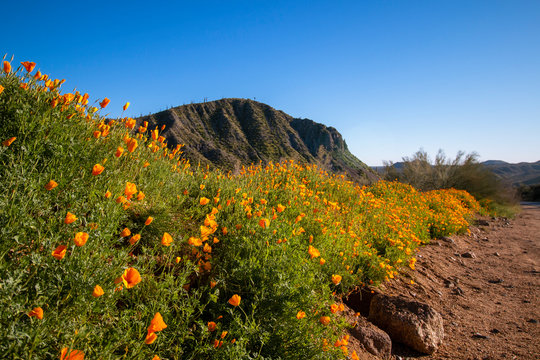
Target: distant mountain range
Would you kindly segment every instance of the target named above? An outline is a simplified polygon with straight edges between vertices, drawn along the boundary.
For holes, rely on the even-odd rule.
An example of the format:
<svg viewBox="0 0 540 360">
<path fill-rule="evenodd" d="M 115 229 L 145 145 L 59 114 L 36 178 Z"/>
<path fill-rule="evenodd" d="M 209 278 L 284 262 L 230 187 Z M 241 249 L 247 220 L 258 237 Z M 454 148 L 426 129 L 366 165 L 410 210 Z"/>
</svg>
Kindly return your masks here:
<svg viewBox="0 0 540 360">
<path fill-rule="evenodd" d="M 540 161 L 532 163 L 523 162 L 515 164 L 513 164 L 498 160 L 490 160 L 481 163 L 491 170 L 503 180 L 511 183 L 514 185 L 529 185 L 540 184 Z"/>
<path fill-rule="evenodd" d="M 262 103 L 246 99 L 229 98 L 214 101 L 180 106 L 136 119 L 139 125 L 145 120 L 149 123 L 148 130 L 165 125 L 165 129 L 161 134 L 166 137 L 169 145 L 185 144 L 184 153 L 194 163 L 210 164 L 225 170 L 238 171 L 242 165 L 247 165 L 293 159 L 302 163 L 316 164 L 331 172 L 347 174 L 350 179 L 363 183 L 378 179 L 376 173 L 351 153 L 341 135 L 335 128 L 326 126 L 307 119 L 296 118 Z"/>
<path fill-rule="evenodd" d="M 498 160 L 489 160 L 481 163 L 483 165 L 493 172 L 502 180 L 515 186 L 524 185 L 531 185 L 540 184 L 540 161 L 532 163 L 523 162 L 514 164 Z M 404 162 L 398 162 L 394 164 L 395 168 L 399 170 L 403 168 Z M 376 172 L 382 172 L 385 167 L 383 166 L 372 167 Z"/>
</svg>

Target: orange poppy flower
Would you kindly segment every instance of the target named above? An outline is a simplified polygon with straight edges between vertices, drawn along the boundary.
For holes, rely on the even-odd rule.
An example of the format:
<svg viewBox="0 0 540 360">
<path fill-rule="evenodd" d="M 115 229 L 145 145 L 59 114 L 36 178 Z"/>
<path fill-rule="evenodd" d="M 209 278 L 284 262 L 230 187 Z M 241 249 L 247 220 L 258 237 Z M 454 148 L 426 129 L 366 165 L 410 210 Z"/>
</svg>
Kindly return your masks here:
<svg viewBox="0 0 540 360">
<path fill-rule="evenodd" d="M 105 108 L 110 102 L 111 101 L 107 98 L 104 98 L 100 104 L 101 108 Z"/>
<path fill-rule="evenodd" d="M 138 284 L 141 280 L 141 277 L 139 272 L 134 268 L 130 267 L 125 270 L 121 278 L 123 283 L 126 287 L 127 288 L 131 288 Z"/>
<path fill-rule="evenodd" d="M 45 185 L 45 189 L 49 191 L 53 189 L 59 185 L 53 180 L 51 180 Z"/>
<path fill-rule="evenodd" d="M 123 154 L 124 150 L 122 147 L 118 147 L 115 153 L 115 157 L 119 157 Z"/>
<path fill-rule="evenodd" d="M 65 225 L 66 224 L 70 224 L 74 222 L 78 219 L 75 215 L 69 212 L 68 211 L 64 220 Z"/>
<path fill-rule="evenodd" d="M 104 169 L 104 167 L 100 164 L 95 164 L 93 167 L 92 171 L 92 175 L 96 176 L 102 173 Z"/>
<path fill-rule="evenodd" d="M 202 240 L 198 238 L 192 237 L 191 236 L 188 240 L 188 244 L 192 245 L 193 246 L 201 246 L 202 244 Z"/>
<path fill-rule="evenodd" d="M 331 320 L 330 317 L 326 316 L 322 316 L 319 321 L 324 325 L 325 325 L 325 326 L 329 324 Z"/>
<path fill-rule="evenodd" d="M 161 360 L 159 356 L 157 355 L 153 355 L 155 356 L 151 359 L 154 360 Z"/>
<path fill-rule="evenodd" d="M 84 352 L 83 352 L 79 350 L 73 350 L 68 353 L 69 349 L 67 348 L 62 348 L 60 358 L 60 360 L 84 360 Z"/>
<path fill-rule="evenodd" d="M 279 213 L 283 212 L 286 208 L 286 207 L 280 204 L 278 204 L 277 207 L 278 214 Z"/>
<path fill-rule="evenodd" d="M 134 152 L 137 147 L 138 147 L 138 143 L 136 139 L 130 139 L 127 145 L 128 149 L 128 150 L 130 153 Z"/>
<path fill-rule="evenodd" d="M 208 331 L 212 332 L 216 330 L 217 324 L 215 322 L 211 321 L 210 322 L 209 321 L 207 325 L 208 327 Z"/>
<path fill-rule="evenodd" d="M 36 63 L 35 62 L 31 62 L 25 61 L 26 62 L 21 62 L 21 63 L 28 72 L 32 72 L 36 65 Z"/>
<path fill-rule="evenodd" d="M 301 310 L 296 314 L 296 318 L 299 319 L 301 319 L 305 317 L 306 315 L 307 314 L 303 311 Z"/>
<path fill-rule="evenodd" d="M 3 141 L 2 144 L 4 146 L 9 147 L 16 139 L 16 137 L 12 137 L 8 139 Z"/>
<path fill-rule="evenodd" d="M 29 317 L 35 317 L 41 320 L 42 318 L 43 320 L 43 309 L 40 307 L 35 307 L 37 308 L 33 308 L 28 314 Z"/>
<path fill-rule="evenodd" d="M 112 194 L 108 189 L 104 196 L 107 198 L 109 198 L 113 195 Z"/>
<path fill-rule="evenodd" d="M 321 264 L 319 265 L 324 265 L 326 261 L 324 258 L 321 258 L 319 262 Z"/>
<path fill-rule="evenodd" d="M 125 188 L 124 194 L 125 194 L 127 199 L 129 200 L 137 191 L 136 185 L 133 183 L 127 182 Z"/>
<path fill-rule="evenodd" d="M 124 228 L 122 232 L 120 234 L 121 237 L 126 237 L 130 235 L 131 235 L 131 233 L 130 229 L 126 227 L 127 228 Z"/>
<path fill-rule="evenodd" d="M 237 306 L 239 306 L 241 299 L 240 295 L 234 294 L 228 301 L 229 304 L 236 307 Z"/>
<path fill-rule="evenodd" d="M 104 295 L 104 292 L 102 288 L 98 285 L 97 284 L 94 288 L 92 295 L 92 296 L 96 298 L 101 296 Z"/>
<path fill-rule="evenodd" d="M 129 241 L 131 245 L 133 245 L 138 241 L 140 240 L 141 236 L 140 234 L 137 234 L 133 236 Z"/>
<path fill-rule="evenodd" d="M 171 235 L 169 233 L 165 232 L 162 238 L 161 243 L 162 245 L 166 246 L 170 246 L 173 241 L 173 239 Z"/>
<path fill-rule="evenodd" d="M 93 137 L 97 139 L 102 135 L 101 131 L 96 130 L 96 131 L 93 132 Z"/>
<path fill-rule="evenodd" d="M 1 85 L 0 86 L 0 95 L 4 90 L 5 88 Z"/>
<path fill-rule="evenodd" d="M 311 258 L 312 259 L 320 256 L 320 252 L 314 247 L 310 245 L 309 244 L 308 251 L 308 252 Z"/>
<path fill-rule="evenodd" d="M 207 244 L 206 242 L 203 248 L 203 251 L 207 253 L 211 253 L 212 252 L 212 248 L 209 244 L 208 246 L 208 242 Z"/>
<path fill-rule="evenodd" d="M 259 223 L 258 223 L 261 228 L 265 229 L 269 227 L 270 223 L 269 219 L 263 218 L 259 220 Z"/>
<path fill-rule="evenodd" d="M 11 65 L 8 61 L 4 61 L 3 64 L 3 68 L 5 73 L 10 73 L 11 71 Z"/>
<path fill-rule="evenodd" d="M 141 191 L 140 190 L 137 196 L 137 200 L 141 201 L 142 200 L 145 198 L 145 194 Z"/>
<path fill-rule="evenodd" d="M 76 245 L 77 246 L 79 247 L 84 246 L 88 239 L 89 235 L 88 233 L 82 232 L 78 232 L 75 236 L 74 241 Z"/>
<path fill-rule="evenodd" d="M 225 338 L 228 333 L 228 331 L 222 331 L 221 335 L 220 336 L 221 339 Z"/>
<path fill-rule="evenodd" d="M 146 219 L 145 224 L 145 225 L 149 225 L 153 222 L 154 218 L 150 216 Z"/>
<path fill-rule="evenodd" d="M 167 324 L 164 322 L 163 318 L 159 312 L 157 312 L 152 319 L 148 328 L 148 334 L 153 333 L 164 330 L 166 327 L 167 329 Z"/>
<path fill-rule="evenodd" d="M 204 205 L 203 206 L 209 203 L 211 201 L 207 198 L 205 197 L 201 197 L 203 198 L 200 198 L 200 205 Z"/>
<path fill-rule="evenodd" d="M 52 256 L 59 260 L 63 259 L 66 253 L 67 246 L 63 245 L 59 245 L 52 253 Z"/>
<path fill-rule="evenodd" d="M 150 334 L 149 332 L 145 338 L 145 343 L 149 345 L 155 342 L 157 338 L 157 334 L 155 332 L 151 332 Z"/>
<path fill-rule="evenodd" d="M 124 112 L 126 110 L 127 110 L 130 104 L 130 102 L 126 102 L 124 106 L 123 107 Z"/>
<path fill-rule="evenodd" d="M 342 279 L 342 276 L 334 274 L 332 276 L 332 283 L 336 284 L 334 285 L 339 285 Z"/>
</svg>

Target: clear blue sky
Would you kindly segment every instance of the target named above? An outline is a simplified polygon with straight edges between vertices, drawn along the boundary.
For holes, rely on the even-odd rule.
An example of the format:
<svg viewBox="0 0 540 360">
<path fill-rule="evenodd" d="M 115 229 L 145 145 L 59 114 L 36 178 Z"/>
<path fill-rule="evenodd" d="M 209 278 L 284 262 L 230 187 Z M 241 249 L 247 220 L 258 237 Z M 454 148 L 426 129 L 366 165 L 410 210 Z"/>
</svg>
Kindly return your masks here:
<svg viewBox="0 0 540 360">
<path fill-rule="evenodd" d="M 62 88 L 67 92 L 75 87 L 95 99 L 107 97 L 112 101 L 107 109 L 113 117 L 119 114 L 125 101 L 132 102 L 127 115 L 135 117 L 186 103 L 230 97 L 254 98 L 296 117 L 305 117 L 336 128 L 342 133 L 352 152 L 368 165 L 381 165 L 383 160 L 398 161 L 422 148 L 432 155 L 440 148 L 453 157 L 458 150 L 479 152 L 481 160 L 496 159 L 512 162 L 540 160 L 540 1 L 498 0 L 294 1 L 111 1 L 92 4 L 84 1 L 11 1 L 2 5 L 0 52 L 15 56 L 15 61 L 35 61 L 40 69 L 54 77 L 68 79 Z"/>
</svg>

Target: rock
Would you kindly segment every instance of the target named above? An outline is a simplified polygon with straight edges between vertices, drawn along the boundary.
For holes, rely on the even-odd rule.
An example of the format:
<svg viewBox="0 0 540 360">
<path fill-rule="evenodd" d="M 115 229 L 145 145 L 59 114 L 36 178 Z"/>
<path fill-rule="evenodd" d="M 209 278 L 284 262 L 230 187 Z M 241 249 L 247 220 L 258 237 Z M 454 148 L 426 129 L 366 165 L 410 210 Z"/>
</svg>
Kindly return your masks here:
<svg viewBox="0 0 540 360">
<path fill-rule="evenodd" d="M 445 241 L 452 244 L 455 244 L 455 242 L 452 238 L 448 237 L 442 237 L 441 240 Z"/>
<path fill-rule="evenodd" d="M 500 330 L 499 330 L 495 328 L 494 328 L 489 331 L 493 334 L 497 334 L 500 333 Z"/>
<path fill-rule="evenodd" d="M 503 282 L 504 280 L 500 278 L 496 279 L 492 279 L 488 280 L 489 283 L 494 284 L 499 284 Z"/>
<path fill-rule="evenodd" d="M 357 325 L 353 329 L 349 330 L 350 334 L 357 339 L 368 352 L 383 359 L 390 359 L 392 347 L 392 342 L 388 334 L 371 323 L 362 318 L 360 318 Z"/>
<path fill-rule="evenodd" d="M 388 333 L 393 340 L 400 342 L 422 353 L 431 354 L 441 345 L 444 335 L 443 320 L 440 314 L 427 304 L 407 299 L 401 296 L 388 296 L 380 294 L 374 297 L 371 302 L 369 317 L 368 319 Z"/>
<path fill-rule="evenodd" d="M 472 335 L 473 338 L 478 339 L 489 339 L 489 337 L 485 335 L 478 333 L 476 333 Z"/>
<path fill-rule="evenodd" d="M 476 220 L 475 224 L 479 226 L 489 226 L 490 224 L 487 220 L 479 219 L 480 220 Z"/>
<path fill-rule="evenodd" d="M 530 319 L 526 321 L 533 324 L 537 324 L 539 322 L 535 319 Z"/>
<path fill-rule="evenodd" d="M 463 296 L 464 294 L 464 293 L 463 289 L 458 286 L 459 287 L 456 287 L 453 291 L 454 294 L 457 295 Z"/>
<path fill-rule="evenodd" d="M 497 252 L 496 251 L 494 255 L 498 257 L 500 257 L 500 254 Z"/>
<path fill-rule="evenodd" d="M 470 251 L 468 252 L 466 252 L 462 254 L 461 253 L 461 257 L 466 258 L 472 258 L 474 259 L 478 257 L 472 252 Z"/>
</svg>

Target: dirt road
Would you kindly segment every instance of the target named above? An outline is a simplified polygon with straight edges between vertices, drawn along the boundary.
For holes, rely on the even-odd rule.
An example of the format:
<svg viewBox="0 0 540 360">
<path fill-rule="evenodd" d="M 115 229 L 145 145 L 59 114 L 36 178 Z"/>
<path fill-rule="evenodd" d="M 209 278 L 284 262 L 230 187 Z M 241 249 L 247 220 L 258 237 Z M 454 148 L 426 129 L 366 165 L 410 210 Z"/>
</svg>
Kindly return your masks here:
<svg viewBox="0 0 540 360">
<path fill-rule="evenodd" d="M 540 239 L 540 203 L 527 203 L 522 205 L 524 210 L 513 220 L 487 218 L 480 221 L 469 236 L 455 236 L 434 242 L 420 250 L 415 272 L 410 272 L 410 276 L 387 285 L 381 290 L 388 294 L 402 294 L 430 304 L 443 315 L 445 331 L 444 344 L 431 356 L 422 355 L 394 345 L 394 359 L 540 359 Z M 416 285 L 408 284 L 412 277 Z"/>
</svg>

